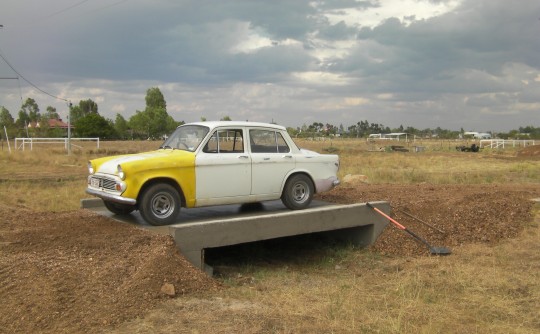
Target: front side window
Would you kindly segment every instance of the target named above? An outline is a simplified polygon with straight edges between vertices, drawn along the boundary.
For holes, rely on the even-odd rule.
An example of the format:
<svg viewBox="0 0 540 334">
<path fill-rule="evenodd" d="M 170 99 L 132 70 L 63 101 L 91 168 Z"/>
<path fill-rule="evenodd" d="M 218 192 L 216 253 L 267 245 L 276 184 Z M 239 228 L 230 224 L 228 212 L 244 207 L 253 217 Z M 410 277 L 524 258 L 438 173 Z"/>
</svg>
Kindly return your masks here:
<svg viewBox="0 0 540 334">
<path fill-rule="evenodd" d="M 208 153 L 244 153 L 244 146 L 243 133 L 241 129 L 217 129 L 212 135 L 203 149 L 203 152 Z"/>
<path fill-rule="evenodd" d="M 285 141 L 281 133 L 271 130 L 258 130 L 250 130 L 250 145 L 252 153 L 286 153 L 290 152 L 290 148 Z"/>
</svg>

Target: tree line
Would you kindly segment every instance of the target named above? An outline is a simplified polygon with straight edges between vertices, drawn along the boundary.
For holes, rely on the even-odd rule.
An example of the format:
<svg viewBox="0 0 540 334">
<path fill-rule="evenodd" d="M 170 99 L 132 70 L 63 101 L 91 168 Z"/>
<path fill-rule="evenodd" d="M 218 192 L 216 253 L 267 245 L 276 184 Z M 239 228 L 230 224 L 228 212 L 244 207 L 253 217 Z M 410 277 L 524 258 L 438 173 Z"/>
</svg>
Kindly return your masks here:
<svg viewBox="0 0 540 334">
<path fill-rule="evenodd" d="M 98 137 L 104 139 L 159 139 L 169 134 L 179 125 L 184 124 L 174 120 L 167 112 L 165 99 L 159 88 L 154 87 L 147 90 L 145 99 L 146 103 L 145 109 L 137 112 L 127 120 L 121 114 L 117 114 L 115 120 L 108 119 L 99 114 L 98 104 L 90 99 L 80 101 L 78 105 L 69 104 L 71 132 L 73 137 Z M 38 105 L 34 99 L 28 97 L 19 110 L 17 119 L 14 119 L 10 112 L 4 106 L 0 107 L 0 126 L 3 131 L 4 125 L 10 137 L 65 137 L 67 133 L 67 126 L 60 126 L 58 122 L 49 122 L 53 120 L 66 122 L 69 120 L 61 120 L 55 108 L 48 106 L 45 112 L 41 113 Z"/>
<path fill-rule="evenodd" d="M 104 139 L 159 139 L 169 134 L 184 121 L 175 121 L 167 112 L 165 99 L 159 88 L 154 87 L 147 90 L 145 98 L 146 106 L 143 111 L 138 111 L 127 120 L 120 114 L 116 114 L 115 120 L 107 119 L 98 113 L 98 105 L 90 99 L 80 101 L 78 105 L 69 105 L 73 137 L 98 137 Z M 450 139 L 465 138 L 465 130 L 456 131 L 448 130 L 438 127 L 434 129 L 418 129 L 411 126 L 392 128 L 376 123 L 371 123 L 365 120 L 349 126 L 345 128 L 342 124 L 338 126 L 327 123 L 314 122 L 310 125 L 305 124 L 300 127 L 287 129 L 293 137 L 329 137 L 366 138 L 371 134 L 399 132 L 422 138 L 431 138 Z M 41 113 L 38 105 L 34 99 L 28 98 L 22 105 L 15 120 L 5 107 L 0 107 L 0 126 L 3 138 L 5 126 L 10 137 L 65 137 L 67 133 L 66 127 L 49 126 L 49 120 L 61 120 L 55 108 L 48 106 L 45 112 Z M 526 126 L 504 133 L 491 133 L 492 138 L 511 139 L 540 139 L 540 127 Z M 220 120 L 231 120 L 230 116 L 226 116 Z M 201 121 L 207 120 L 202 116 Z"/>
<path fill-rule="evenodd" d="M 428 128 L 424 129 L 420 129 L 410 126 L 405 127 L 401 125 L 397 128 L 391 128 L 382 124 L 374 123 L 369 123 L 366 119 L 346 128 L 342 124 L 338 126 L 326 123 L 326 124 L 315 122 L 310 125 L 305 124 L 301 127 L 293 128 L 288 128 L 289 133 L 296 137 L 307 137 L 336 136 L 348 138 L 366 138 L 372 134 L 406 133 L 409 137 L 426 138 L 453 139 L 464 139 L 468 137 L 463 127 L 459 131 L 443 129 L 440 126 L 434 129 Z M 540 127 L 526 126 L 522 126 L 517 129 L 506 132 L 499 132 L 495 133 L 489 132 L 493 138 L 508 139 L 540 139 Z"/>
</svg>

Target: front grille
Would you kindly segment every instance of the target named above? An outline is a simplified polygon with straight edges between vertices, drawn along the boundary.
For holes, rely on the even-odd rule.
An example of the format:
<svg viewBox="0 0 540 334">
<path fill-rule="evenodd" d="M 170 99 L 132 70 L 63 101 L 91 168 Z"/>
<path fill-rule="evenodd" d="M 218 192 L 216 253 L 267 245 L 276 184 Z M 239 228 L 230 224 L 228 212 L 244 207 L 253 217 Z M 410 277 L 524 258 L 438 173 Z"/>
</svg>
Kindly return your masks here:
<svg viewBox="0 0 540 334">
<path fill-rule="evenodd" d="M 92 176 L 91 178 L 91 182 L 90 184 L 95 188 L 98 183 L 95 181 L 99 182 L 99 186 L 97 186 L 97 188 L 101 188 L 105 190 L 116 191 L 116 182 L 114 179 L 110 179 L 106 177 L 98 176 Z"/>
</svg>

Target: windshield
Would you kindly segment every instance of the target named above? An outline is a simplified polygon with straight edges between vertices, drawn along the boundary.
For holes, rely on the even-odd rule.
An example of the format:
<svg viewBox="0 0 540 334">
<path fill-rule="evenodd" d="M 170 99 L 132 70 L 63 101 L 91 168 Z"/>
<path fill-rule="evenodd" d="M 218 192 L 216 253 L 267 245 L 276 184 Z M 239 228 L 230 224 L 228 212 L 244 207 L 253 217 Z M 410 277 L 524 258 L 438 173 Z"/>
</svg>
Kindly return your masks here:
<svg viewBox="0 0 540 334">
<path fill-rule="evenodd" d="M 177 128 L 173 133 L 159 148 L 166 149 L 179 149 L 194 152 L 200 144 L 208 132 L 210 128 L 204 126 L 196 125 L 185 125 Z"/>
</svg>

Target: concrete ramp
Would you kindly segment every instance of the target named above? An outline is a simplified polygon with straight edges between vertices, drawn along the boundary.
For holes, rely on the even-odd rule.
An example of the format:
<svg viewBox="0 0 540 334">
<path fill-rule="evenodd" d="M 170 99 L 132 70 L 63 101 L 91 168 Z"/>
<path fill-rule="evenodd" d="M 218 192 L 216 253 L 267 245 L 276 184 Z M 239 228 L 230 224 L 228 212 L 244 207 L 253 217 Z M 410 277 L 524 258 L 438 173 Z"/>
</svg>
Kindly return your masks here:
<svg viewBox="0 0 540 334">
<path fill-rule="evenodd" d="M 375 242 L 389 222 L 362 203 L 347 205 L 331 205 L 322 201 L 307 209 L 295 211 L 287 210 L 279 204 L 271 202 L 261 205 L 262 209 L 250 214 L 246 214 L 236 206 L 226 206 L 183 210 L 183 212 L 194 212 L 199 219 L 195 218 L 183 220 L 185 222 L 163 227 L 154 227 L 145 223 L 137 212 L 124 216 L 117 216 L 107 211 L 99 200 L 94 199 L 81 202 L 83 207 L 120 221 L 137 225 L 159 233 L 168 233 L 173 237 L 180 252 L 196 267 L 212 275 L 212 268 L 205 264 L 204 253 L 206 249 L 233 245 L 290 236 L 322 232 L 330 233 L 332 237 L 360 246 L 367 246 Z M 370 202 L 376 207 L 389 215 L 391 210 L 390 205 L 386 202 Z"/>
</svg>

